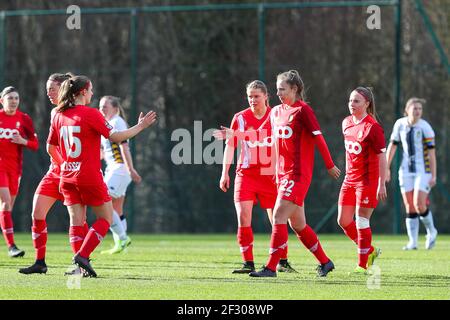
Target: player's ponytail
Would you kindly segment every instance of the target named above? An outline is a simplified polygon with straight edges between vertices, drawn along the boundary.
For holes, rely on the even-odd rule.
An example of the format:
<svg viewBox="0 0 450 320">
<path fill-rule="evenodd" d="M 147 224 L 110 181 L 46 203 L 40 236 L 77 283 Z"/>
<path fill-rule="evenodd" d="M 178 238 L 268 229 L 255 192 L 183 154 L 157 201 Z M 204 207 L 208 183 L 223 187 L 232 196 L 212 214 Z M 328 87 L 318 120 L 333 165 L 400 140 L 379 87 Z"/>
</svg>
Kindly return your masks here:
<svg viewBox="0 0 450 320">
<path fill-rule="evenodd" d="M 79 94 L 83 90 L 87 90 L 91 82 L 86 76 L 75 76 L 70 78 L 63 81 L 59 90 L 58 97 L 59 104 L 58 102 L 57 112 L 63 112 L 68 109 L 75 106 L 75 99 Z"/>
<path fill-rule="evenodd" d="M 286 81 L 291 87 L 291 89 L 294 85 L 297 86 L 297 96 L 300 100 L 305 101 L 306 98 L 304 90 L 304 83 L 297 70 L 289 70 L 289 71 L 278 74 L 277 79 L 277 80 Z"/>
<path fill-rule="evenodd" d="M 355 89 L 356 93 L 357 92 L 364 97 L 367 102 L 369 102 L 369 106 L 367 108 L 367 113 L 369 114 L 377 120 L 378 120 L 378 117 L 376 112 L 375 101 L 374 95 L 372 89 L 369 87 L 364 87 L 360 86 Z"/>
</svg>

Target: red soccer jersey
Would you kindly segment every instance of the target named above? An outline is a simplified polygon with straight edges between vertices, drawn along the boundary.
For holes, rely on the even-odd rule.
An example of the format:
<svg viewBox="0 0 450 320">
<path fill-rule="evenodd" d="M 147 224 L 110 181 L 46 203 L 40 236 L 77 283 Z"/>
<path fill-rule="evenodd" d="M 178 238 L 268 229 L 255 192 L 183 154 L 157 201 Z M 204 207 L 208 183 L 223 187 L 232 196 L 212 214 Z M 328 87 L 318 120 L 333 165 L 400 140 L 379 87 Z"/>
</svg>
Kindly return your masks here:
<svg viewBox="0 0 450 320">
<path fill-rule="evenodd" d="M 311 107 L 304 102 L 298 100 L 290 107 L 286 105 L 278 105 L 271 110 L 270 121 L 273 139 L 276 139 L 277 159 L 277 172 L 278 180 L 283 179 L 292 180 L 296 182 L 301 181 L 307 185 L 311 182 L 314 163 L 314 153 L 315 143 L 314 136 L 322 134 L 316 117 Z M 260 129 L 270 130 L 269 126 L 267 121 Z"/>
<path fill-rule="evenodd" d="M 10 171 L 21 175 L 22 173 L 23 149 L 24 145 L 17 144 L 10 141 L 15 133 L 19 133 L 24 138 L 28 140 L 27 147 L 33 150 L 38 150 L 38 141 L 35 132 L 32 120 L 28 115 L 18 110 L 14 115 L 7 115 L 2 108 L 0 111 L 0 170 Z"/>
<path fill-rule="evenodd" d="M 379 165 L 378 154 L 386 151 L 385 144 L 384 132 L 380 124 L 371 116 L 369 114 L 357 124 L 353 122 L 353 116 L 348 116 L 343 120 L 342 127 L 345 142 L 346 156 L 346 174 L 344 182 L 350 185 L 356 186 L 367 185 L 371 183 L 378 183 L 379 175 Z"/>
<path fill-rule="evenodd" d="M 55 146 L 59 146 L 62 156 L 65 162 L 61 165 L 61 180 L 71 183 L 81 185 L 92 185 L 102 183 L 103 179 L 101 171 L 100 152 L 101 135 L 108 139 L 113 129 L 97 109 L 79 105 L 60 113 L 58 111 L 53 117 L 48 138 L 47 143 Z"/>
<path fill-rule="evenodd" d="M 259 139 L 255 136 L 259 134 L 256 130 L 268 119 L 271 109 L 269 106 L 266 112 L 261 119 L 257 119 L 250 108 L 244 110 L 235 114 L 231 123 L 231 129 L 242 132 L 249 131 L 250 135 L 254 133 L 255 137 L 241 140 L 240 148 L 241 146 L 238 162 L 236 169 L 236 174 L 241 175 L 245 174 L 258 175 L 262 174 L 266 175 L 270 174 L 274 174 L 273 170 L 269 170 L 271 163 L 271 147 L 273 144 L 272 136 L 267 136 L 258 141 Z M 227 144 L 235 147 L 237 139 L 230 139 Z"/>
</svg>

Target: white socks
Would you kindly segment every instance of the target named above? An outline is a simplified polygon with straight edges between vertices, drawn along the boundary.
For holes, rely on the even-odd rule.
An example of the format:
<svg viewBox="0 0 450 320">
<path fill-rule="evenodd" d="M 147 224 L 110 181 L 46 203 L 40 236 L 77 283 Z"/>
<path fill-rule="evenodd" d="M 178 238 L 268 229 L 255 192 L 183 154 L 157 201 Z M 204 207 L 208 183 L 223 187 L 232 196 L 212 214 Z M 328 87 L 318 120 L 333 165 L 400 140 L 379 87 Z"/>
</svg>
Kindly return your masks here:
<svg viewBox="0 0 450 320">
<path fill-rule="evenodd" d="M 121 220 L 120 217 L 116 211 L 113 211 L 113 222 L 110 227 L 111 230 L 113 234 L 115 244 L 116 243 L 118 242 L 117 239 L 122 240 L 126 240 L 127 236 L 126 231 L 125 231 Z"/>
<path fill-rule="evenodd" d="M 431 210 L 427 209 L 423 215 L 421 213 L 420 218 L 420 219 L 425 227 L 428 235 L 429 235 L 433 234 L 436 230 L 435 226 L 434 225 L 433 218 Z"/>
<path fill-rule="evenodd" d="M 409 238 L 409 242 L 407 246 L 407 247 L 412 248 L 416 248 L 417 246 L 419 231 L 419 222 L 418 215 L 413 213 L 414 214 L 407 214 L 407 218 L 405 219 L 407 232 Z"/>
</svg>

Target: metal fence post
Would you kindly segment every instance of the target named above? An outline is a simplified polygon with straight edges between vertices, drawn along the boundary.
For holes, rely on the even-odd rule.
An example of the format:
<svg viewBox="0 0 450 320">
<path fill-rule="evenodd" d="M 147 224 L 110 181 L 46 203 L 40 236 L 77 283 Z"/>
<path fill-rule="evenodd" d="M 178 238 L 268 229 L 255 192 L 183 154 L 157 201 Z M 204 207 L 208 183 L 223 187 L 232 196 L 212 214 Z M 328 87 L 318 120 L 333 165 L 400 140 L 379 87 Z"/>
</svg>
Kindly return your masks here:
<svg viewBox="0 0 450 320">
<path fill-rule="evenodd" d="M 4 88 L 5 80 L 5 63 L 6 55 L 5 57 L 6 49 L 6 16 L 4 11 L 1 11 L 0 14 L 0 88 Z"/>
<path fill-rule="evenodd" d="M 401 115 L 400 111 L 401 99 L 401 81 L 402 73 L 401 57 L 402 35 L 402 1 L 398 0 L 397 5 L 395 8 L 395 24 L 396 28 L 395 51 L 395 94 L 395 114 L 397 120 Z M 401 199 L 400 191 L 398 183 L 395 183 L 394 200 L 394 210 L 393 233 L 398 235 L 400 232 L 400 226 L 401 214 L 400 197 Z M 396 153 L 394 170 L 395 174 L 393 175 L 394 179 L 398 174 L 398 169 L 400 165 L 400 152 Z"/>
<path fill-rule="evenodd" d="M 130 118 L 133 124 L 137 118 L 137 50 L 138 42 L 137 31 L 138 13 L 136 9 L 131 10 L 130 23 L 130 45 L 131 49 L 130 56 L 130 80 L 131 102 L 131 114 Z M 127 201 L 128 227 L 130 231 L 134 230 L 135 199 L 135 190 L 134 185 L 135 184 L 131 183 L 128 190 Z M 135 145 L 134 140 L 130 140 L 130 148 L 131 154 L 134 164 L 135 162 Z"/>
<path fill-rule="evenodd" d="M 259 43 L 259 80 L 266 82 L 265 81 L 265 18 L 266 14 L 264 4 L 260 4 L 258 7 L 258 15 L 259 31 L 258 29 L 259 37 L 258 35 Z"/>
</svg>

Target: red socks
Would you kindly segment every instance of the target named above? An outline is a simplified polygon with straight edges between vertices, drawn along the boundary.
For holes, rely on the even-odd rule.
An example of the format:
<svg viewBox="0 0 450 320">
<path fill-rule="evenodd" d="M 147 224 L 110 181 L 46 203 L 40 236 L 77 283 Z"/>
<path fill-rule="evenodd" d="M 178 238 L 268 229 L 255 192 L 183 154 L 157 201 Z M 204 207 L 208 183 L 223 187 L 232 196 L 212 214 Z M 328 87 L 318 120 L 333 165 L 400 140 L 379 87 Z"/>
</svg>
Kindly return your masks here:
<svg viewBox="0 0 450 320">
<path fill-rule="evenodd" d="M 277 224 L 273 226 L 270 247 L 270 256 L 268 261 L 266 265 L 267 268 L 273 271 L 276 271 L 276 267 L 279 262 L 280 258 L 284 255 L 287 247 L 288 237 L 288 229 L 287 224 Z"/>
<path fill-rule="evenodd" d="M 44 260 L 45 258 L 46 253 L 47 233 L 47 228 L 46 221 L 44 220 L 39 220 L 33 219 L 32 222 L 32 237 L 33 245 L 35 249 L 36 256 L 36 260 Z"/>
<path fill-rule="evenodd" d="M 89 227 L 86 221 L 83 226 L 70 226 L 69 230 L 70 242 L 72 249 L 72 251 L 76 254 L 80 249 L 86 236 L 89 231 Z"/>
<path fill-rule="evenodd" d="M 88 258 L 90 255 L 100 243 L 108 232 L 110 225 L 107 220 L 100 218 L 93 224 L 88 233 L 79 251 L 79 255 L 84 258 Z"/>
<path fill-rule="evenodd" d="M 369 228 L 362 229 L 358 229 L 358 258 L 359 260 L 358 265 L 366 270 L 367 266 L 368 256 L 374 249 L 371 244 L 372 240 L 372 234 L 370 226 Z"/>
<path fill-rule="evenodd" d="M 81 246 L 82 245 L 86 235 L 84 226 L 70 226 L 69 231 L 70 243 L 72 250 L 75 254 L 80 250 Z"/>
<path fill-rule="evenodd" d="M 316 234 L 313 230 L 309 225 L 306 225 L 306 227 L 298 233 L 297 232 L 297 236 L 299 239 L 303 244 L 316 258 L 319 262 L 320 264 L 324 264 L 328 262 L 330 260 L 326 255 L 322 248 L 319 240 Z"/>
<path fill-rule="evenodd" d="M 350 224 L 345 227 L 341 227 L 346 235 L 351 240 L 356 244 L 358 244 L 358 232 L 356 226 L 356 222 L 353 220 Z"/>
<path fill-rule="evenodd" d="M 248 227 L 240 227 L 238 228 L 237 237 L 240 248 L 241 253 L 244 261 L 254 261 L 253 254 L 253 242 L 254 238 L 253 236 L 252 227 L 250 226 Z"/>
<path fill-rule="evenodd" d="M 288 247 L 287 244 L 285 250 L 282 251 L 282 254 L 280 258 L 282 260 L 287 260 L 288 258 Z"/>
<path fill-rule="evenodd" d="M 89 226 L 87 222 L 85 222 L 83 226 L 84 236 L 85 237 L 89 231 Z"/>
<path fill-rule="evenodd" d="M 8 246 L 9 247 L 13 245 L 14 245 L 14 233 L 12 216 L 10 211 L 4 211 L 0 212 L 0 224 L 3 234 L 3 235 Z"/>
</svg>

